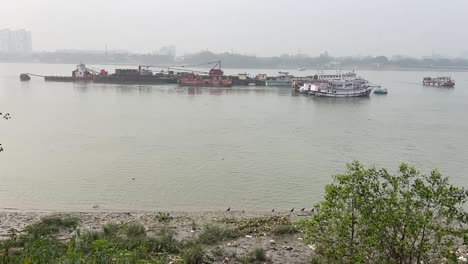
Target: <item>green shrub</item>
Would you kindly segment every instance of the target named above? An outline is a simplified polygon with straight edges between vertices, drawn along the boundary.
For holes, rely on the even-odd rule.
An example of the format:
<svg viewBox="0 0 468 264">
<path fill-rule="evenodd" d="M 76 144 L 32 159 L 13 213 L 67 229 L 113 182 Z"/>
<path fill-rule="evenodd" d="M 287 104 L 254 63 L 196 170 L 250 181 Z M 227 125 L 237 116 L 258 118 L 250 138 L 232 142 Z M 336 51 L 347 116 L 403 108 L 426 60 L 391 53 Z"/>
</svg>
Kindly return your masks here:
<svg viewBox="0 0 468 264">
<path fill-rule="evenodd" d="M 157 221 L 161 223 L 166 223 L 172 220 L 172 218 L 169 213 L 159 212 L 158 213 L 156 217 Z"/>
<path fill-rule="evenodd" d="M 106 224 L 103 228 L 103 234 L 107 237 L 116 237 L 118 235 L 120 228 L 120 226 L 118 224 L 114 223 L 108 223 L 110 224 Z"/>
<path fill-rule="evenodd" d="M 334 176 L 334 182 L 325 188 L 325 200 L 317 205 L 315 214 L 308 220 L 303 222 L 305 242 L 315 244 L 317 258 L 323 263 L 439 263 L 455 258 L 453 253 L 462 241 L 463 234 L 466 234 L 467 214 L 463 208 L 468 192 L 463 189 L 449 184 L 448 179 L 435 170 L 428 175 L 421 175 L 412 167 L 402 163 L 398 175 L 393 175 L 384 169 L 378 170 L 374 168 L 366 169 L 358 162 L 349 163 L 347 173 Z"/>
<path fill-rule="evenodd" d="M 18 259 L 29 260 L 29 263 L 50 263 L 51 260 L 60 258 L 65 255 L 66 249 L 66 244 L 62 243 L 56 239 L 52 238 L 44 238 L 40 239 L 35 239 L 27 240 L 24 245 L 23 249 Z"/>
<path fill-rule="evenodd" d="M 260 261 L 266 261 L 267 259 L 266 257 L 266 253 L 264 249 L 262 248 L 256 248 L 253 253 L 255 260 Z"/>
<path fill-rule="evenodd" d="M 175 231 L 172 230 L 168 228 L 165 228 L 161 229 L 156 238 L 150 238 L 148 244 L 148 248 L 150 251 L 162 253 L 163 252 L 176 254 L 179 253 L 180 249 L 182 246 L 180 242 L 175 239 Z"/>
<path fill-rule="evenodd" d="M 125 234 L 127 238 L 133 238 L 146 237 L 146 230 L 143 225 L 142 225 L 138 223 L 130 223 L 125 226 Z"/>
<path fill-rule="evenodd" d="M 252 263 L 263 262 L 267 261 L 266 253 L 264 249 L 262 248 L 257 248 L 243 256 L 237 258 L 238 262 L 244 264 L 248 264 Z"/>
<path fill-rule="evenodd" d="M 183 249 L 182 252 L 182 259 L 188 264 L 199 264 L 204 263 L 204 252 L 200 244 L 191 244 Z"/>
</svg>

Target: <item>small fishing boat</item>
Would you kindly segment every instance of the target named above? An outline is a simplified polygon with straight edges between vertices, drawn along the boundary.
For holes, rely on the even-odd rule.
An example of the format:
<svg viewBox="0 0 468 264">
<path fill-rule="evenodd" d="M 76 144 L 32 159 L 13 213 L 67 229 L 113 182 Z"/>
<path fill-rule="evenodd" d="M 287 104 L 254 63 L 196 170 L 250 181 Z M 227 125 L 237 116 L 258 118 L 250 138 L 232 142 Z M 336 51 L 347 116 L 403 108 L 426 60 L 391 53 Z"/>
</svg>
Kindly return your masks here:
<svg viewBox="0 0 468 264">
<path fill-rule="evenodd" d="M 374 89 L 374 93 L 377 94 L 386 94 L 388 93 L 387 89 L 380 86 L 375 86 Z"/>
</svg>

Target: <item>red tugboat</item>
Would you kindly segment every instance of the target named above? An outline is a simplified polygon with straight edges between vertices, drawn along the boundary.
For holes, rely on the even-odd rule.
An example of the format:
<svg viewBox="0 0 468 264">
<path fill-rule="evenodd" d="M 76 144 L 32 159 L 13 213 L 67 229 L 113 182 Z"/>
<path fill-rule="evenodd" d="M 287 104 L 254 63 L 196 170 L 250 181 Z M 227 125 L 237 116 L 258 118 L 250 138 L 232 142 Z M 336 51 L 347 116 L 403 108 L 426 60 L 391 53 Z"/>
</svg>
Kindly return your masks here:
<svg viewBox="0 0 468 264">
<path fill-rule="evenodd" d="M 190 73 L 185 74 L 178 79 L 179 85 L 186 86 L 194 86 L 217 87 L 230 87 L 232 84 L 232 80 L 227 76 L 225 76 L 223 70 L 221 70 L 221 61 L 216 61 L 214 67 L 210 69 L 207 76 L 205 71 L 203 75 L 195 74 L 195 70 Z M 211 62 L 207 64 L 212 64 Z"/>
</svg>

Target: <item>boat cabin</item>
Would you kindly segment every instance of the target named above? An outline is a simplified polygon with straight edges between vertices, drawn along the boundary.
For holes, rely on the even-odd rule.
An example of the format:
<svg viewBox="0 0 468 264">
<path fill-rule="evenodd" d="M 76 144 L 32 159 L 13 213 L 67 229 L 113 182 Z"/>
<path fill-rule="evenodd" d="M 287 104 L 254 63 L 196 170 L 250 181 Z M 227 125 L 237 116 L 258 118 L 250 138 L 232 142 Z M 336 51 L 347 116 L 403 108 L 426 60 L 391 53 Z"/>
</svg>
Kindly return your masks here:
<svg viewBox="0 0 468 264">
<path fill-rule="evenodd" d="M 210 69 L 209 74 L 209 76 L 223 76 L 224 74 L 224 72 L 220 69 Z"/>
<path fill-rule="evenodd" d="M 267 80 L 267 74 L 257 74 L 255 78 L 257 80 Z"/>
<path fill-rule="evenodd" d="M 239 73 L 238 75 L 238 79 L 241 80 L 245 80 L 249 79 L 249 74 L 245 73 Z"/>
<path fill-rule="evenodd" d="M 72 74 L 73 77 L 83 78 L 84 77 L 88 77 L 94 75 L 86 68 L 85 64 L 80 64 L 76 66 L 76 70 L 73 71 Z"/>
</svg>

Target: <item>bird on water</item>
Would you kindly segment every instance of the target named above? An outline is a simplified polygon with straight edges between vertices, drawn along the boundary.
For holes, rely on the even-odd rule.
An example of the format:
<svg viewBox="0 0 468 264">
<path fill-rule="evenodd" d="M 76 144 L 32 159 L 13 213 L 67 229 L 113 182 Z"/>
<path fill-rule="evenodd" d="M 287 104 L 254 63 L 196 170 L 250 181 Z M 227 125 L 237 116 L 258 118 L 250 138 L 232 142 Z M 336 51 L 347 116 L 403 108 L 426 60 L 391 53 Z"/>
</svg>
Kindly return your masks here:
<svg viewBox="0 0 468 264">
<path fill-rule="evenodd" d="M 229 206 L 228 209 L 225 211 L 229 212 L 231 209 Z"/>
<path fill-rule="evenodd" d="M 275 212 L 275 208 L 274 210 L 273 208 L 271 212 Z"/>
<path fill-rule="evenodd" d="M 293 208 L 289 211 L 292 212 L 294 211 L 294 208 Z"/>
<path fill-rule="evenodd" d="M 311 211 L 313 213 L 315 209 L 316 208 L 312 208 Z"/>
<path fill-rule="evenodd" d="M 304 212 L 305 210 L 305 208 L 303 208 L 299 211 Z"/>
</svg>

